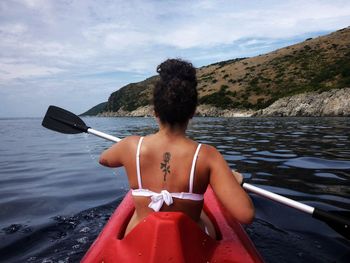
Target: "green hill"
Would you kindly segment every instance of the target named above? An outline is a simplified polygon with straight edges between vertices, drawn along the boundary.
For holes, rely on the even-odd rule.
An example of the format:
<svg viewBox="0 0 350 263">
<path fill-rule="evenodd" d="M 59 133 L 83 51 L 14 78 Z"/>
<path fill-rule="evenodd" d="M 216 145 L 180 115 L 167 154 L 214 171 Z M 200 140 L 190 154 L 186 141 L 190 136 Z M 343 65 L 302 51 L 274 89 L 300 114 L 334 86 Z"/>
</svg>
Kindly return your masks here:
<svg viewBox="0 0 350 263">
<path fill-rule="evenodd" d="M 143 81 L 136 83 L 131 83 L 112 93 L 109 98 L 106 107 L 106 111 L 118 111 L 121 107 L 126 111 L 132 111 L 140 107 L 148 105 L 151 102 L 152 90 L 157 80 L 158 76 L 154 76 Z"/>
<path fill-rule="evenodd" d="M 301 43 L 290 46 L 262 55 L 250 58 L 241 58 L 224 61 L 202 67 L 197 70 L 199 98 L 199 103 L 212 105 L 224 109 L 261 109 L 268 106 L 280 98 L 310 91 L 316 91 L 320 92 L 336 88 L 350 87 L 350 26 L 328 35 L 312 39 L 308 39 Z M 140 82 L 129 84 L 110 95 L 105 109 L 101 108 L 101 111 L 116 111 L 120 109 L 131 111 L 151 103 L 152 89 L 157 78 L 155 76 Z"/>
<path fill-rule="evenodd" d="M 106 108 L 107 102 L 102 102 L 104 103 L 101 103 L 97 105 L 85 112 L 80 115 L 81 116 L 94 116 L 106 110 Z"/>
</svg>

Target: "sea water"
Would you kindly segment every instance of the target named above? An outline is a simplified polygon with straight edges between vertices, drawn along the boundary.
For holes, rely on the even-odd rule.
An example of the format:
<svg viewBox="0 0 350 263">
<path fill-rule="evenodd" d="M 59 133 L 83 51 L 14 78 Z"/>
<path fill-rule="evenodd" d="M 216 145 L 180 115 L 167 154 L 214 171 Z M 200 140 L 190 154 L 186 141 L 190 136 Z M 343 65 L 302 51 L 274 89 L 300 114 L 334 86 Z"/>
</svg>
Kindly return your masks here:
<svg viewBox="0 0 350 263">
<path fill-rule="evenodd" d="M 78 262 L 96 237 L 114 210 L 128 190 L 126 175 L 123 169 L 110 169 L 98 165 L 98 155 L 112 143 L 88 134 L 67 135 L 54 132 L 42 127 L 40 118 L 9 119 L 0 119 L 0 262 Z M 223 155 L 232 169 L 240 171 L 249 183 L 315 207 L 331 210 L 350 210 L 350 118 L 194 118 L 189 125 L 188 136 L 200 142 L 215 146 Z M 314 219 L 308 215 L 255 195 L 251 195 L 256 208 L 256 217 L 253 223 L 245 228 L 266 262 L 347 262 L 350 257 L 350 243 L 322 222 Z M 121 138 L 132 134 L 145 135 L 158 130 L 154 118 L 102 118 L 88 117 L 83 120 L 93 128 Z"/>
</svg>

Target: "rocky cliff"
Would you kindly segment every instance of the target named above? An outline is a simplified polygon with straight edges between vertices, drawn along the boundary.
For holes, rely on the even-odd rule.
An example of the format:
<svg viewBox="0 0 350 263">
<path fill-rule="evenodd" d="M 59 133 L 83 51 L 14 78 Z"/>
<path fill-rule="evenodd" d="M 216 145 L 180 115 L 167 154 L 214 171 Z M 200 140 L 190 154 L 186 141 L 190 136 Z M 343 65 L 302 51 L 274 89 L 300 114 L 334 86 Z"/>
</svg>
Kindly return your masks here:
<svg viewBox="0 0 350 263">
<path fill-rule="evenodd" d="M 343 89 L 335 89 L 325 92 L 320 93 L 312 92 L 301 94 L 296 95 L 289 97 L 282 98 L 278 100 L 268 107 L 255 113 L 254 116 L 350 116 L 350 88 L 345 88 Z"/>
</svg>

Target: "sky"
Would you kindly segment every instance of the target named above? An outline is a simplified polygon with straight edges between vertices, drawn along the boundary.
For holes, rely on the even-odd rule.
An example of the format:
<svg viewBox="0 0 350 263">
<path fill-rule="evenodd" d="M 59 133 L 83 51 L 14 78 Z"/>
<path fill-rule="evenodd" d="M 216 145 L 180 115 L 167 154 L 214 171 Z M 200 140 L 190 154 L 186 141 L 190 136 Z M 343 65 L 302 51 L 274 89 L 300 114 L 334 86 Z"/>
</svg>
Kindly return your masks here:
<svg viewBox="0 0 350 263">
<path fill-rule="evenodd" d="M 303 0 L 232 1 L 210 0 L 197 1 L 186 0 L 26 0 L 0 0 L 0 118 L 15 117 L 43 117 L 49 105 L 56 105 L 78 114 L 82 113 L 97 104 L 108 100 L 109 95 L 128 83 L 137 82 L 156 74 L 156 66 L 166 59 L 176 57 L 188 60 L 198 67 L 225 60 L 241 57 L 249 57 L 270 52 L 276 49 L 303 41 L 307 38 L 323 35 L 350 25 L 350 1 L 346 0 Z"/>
</svg>

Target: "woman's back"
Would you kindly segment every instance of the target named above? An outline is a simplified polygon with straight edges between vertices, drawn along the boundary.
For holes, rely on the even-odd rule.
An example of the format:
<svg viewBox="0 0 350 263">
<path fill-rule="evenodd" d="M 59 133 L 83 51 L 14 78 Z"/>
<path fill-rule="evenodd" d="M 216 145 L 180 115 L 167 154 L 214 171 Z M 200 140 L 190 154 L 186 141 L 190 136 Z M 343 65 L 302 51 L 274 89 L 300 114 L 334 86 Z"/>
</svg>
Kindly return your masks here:
<svg viewBox="0 0 350 263">
<path fill-rule="evenodd" d="M 174 197 L 171 205 L 166 205 L 165 203 L 161 206 L 160 211 L 181 211 L 190 216 L 194 220 L 198 222 L 203 205 L 203 201 L 200 197 L 205 191 L 209 182 L 209 172 L 208 168 L 203 161 L 202 152 L 205 147 L 185 137 L 168 136 L 164 136 L 160 134 L 154 134 L 144 138 L 141 143 L 139 137 L 131 137 L 129 142 L 133 145 L 135 156 L 134 160 L 124 164 L 128 175 L 130 187 L 136 191 L 134 198 L 137 217 L 141 219 L 155 210 L 149 207 L 151 201 L 149 196 L 137 196 L 137 192 L 143 192 L 148 190 L 159 194 L 165 190 L 171 193 L 184 193 L 184 198 L 180 198 Z M 139 152 L 139 178 L 137 172 L 138 163 L 137 160 L 137 148 L 140 142 Z"/>
</svg>

